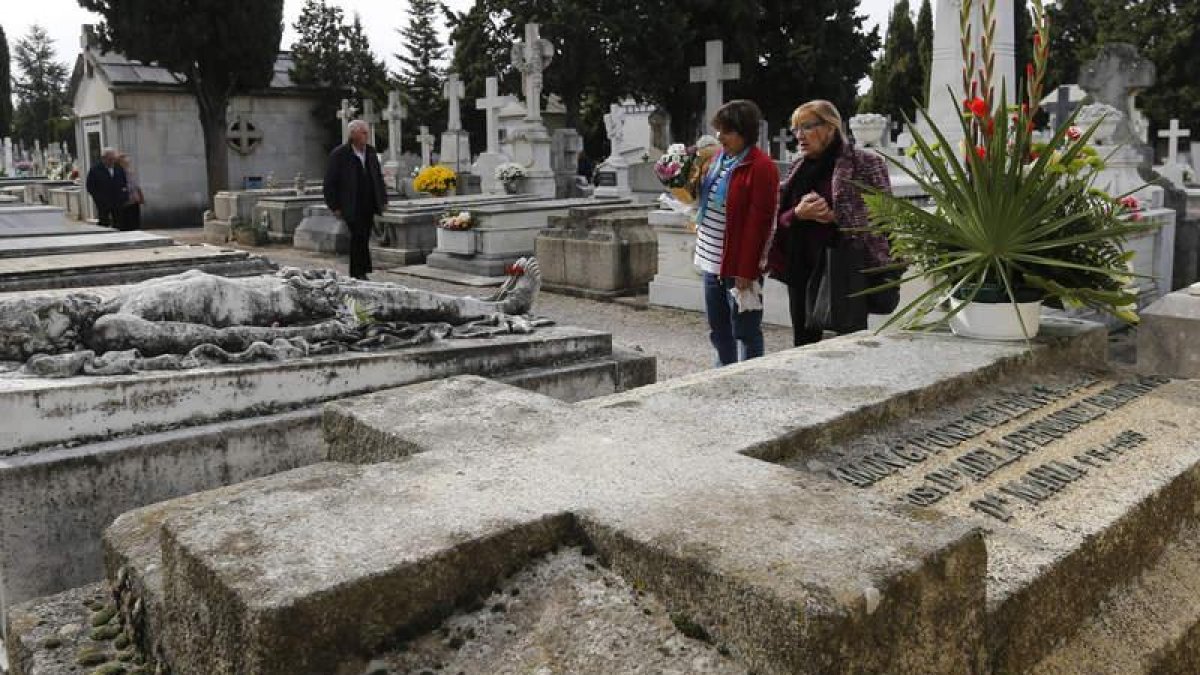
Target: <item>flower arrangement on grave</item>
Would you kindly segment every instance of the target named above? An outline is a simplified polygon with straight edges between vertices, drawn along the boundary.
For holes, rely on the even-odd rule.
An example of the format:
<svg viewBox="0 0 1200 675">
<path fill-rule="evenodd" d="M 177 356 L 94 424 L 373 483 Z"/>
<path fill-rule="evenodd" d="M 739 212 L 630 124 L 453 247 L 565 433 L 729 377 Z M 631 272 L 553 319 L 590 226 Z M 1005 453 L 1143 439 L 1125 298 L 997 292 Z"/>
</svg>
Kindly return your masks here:
<svg viewBox="0 0 1200 675">
<path fill-rule="evenodd" d="M 695 201 L 694 179 L 699 158 L 696 146 L 686 146 L 682 144 L 672 144 L 667 150 L 656 162 L 654 166 L 654 172 L 656 176 L 664 186 L 672 190 L 673 194 L 678 190 L 683 190 L 682 194 L 675 196 L 686 203 L 690 203 Z"/>
<path fill-rule="evenodd" d="M 528 176 L 526 168 L 515 162 L 505 162 L 496 167 L 494 173 L 496 179 L 506 184 L 513 183 Z"/>
<path fill-rule="evenodd" d="M 953 144 L 922 108 L 927 130 L 924 134 L 911 124 L 914 145 L 908 150 L 916 169 L 889 157 L 895 166 L 915 180 L 933 200 L 932 210 L 866 185 L 861 186 L 875 225 L 890 238 L 893 256 L 912 266 L 902 279 L 867 291 L 883 290 L 923 276 L 930 288 L 896 312 L 884 328 L 899 322 L 910 327 L 929 327 L 951 318 L 974 302 L 1008 303 L 1016 311 L 1018 303 L 1045 301 L 1054 306 L 1089 307 L 1134 323 L 1138 318 L 1130 309 L 1136 298 L 1129 286 L 1131 253 L 1123 247 L 1128 237 L 1151 228 L 1137 217 L 1137 201 L 1119 196 L 1115 198 L 1091 186 L 1094 177 L 1105 165 L 1088 143 L 1099 122 L 1084 130 L 1074 126 L 1074 115 L 1067 119 L 1044 141 L 1038 141 L 1034 130 L 1049 54 L 1048 27 L 1042 0 L 1033 0 L 1033 62 L 1025 66 L 1026 88 L 1011 107 L 1006 101 L 1007 91 L 993 91 L 993 55 L 995 0 L 962 0 L 961 12 L 964 99 L 959 119 L 964 140 Z M 984 28 L 978 52 L 972 48 L 971 12 L 980 3 Z M 950 312 L 938 322 L 923 323 L 930 313 L 949 306 Z M 1037 331 L 1015 312 L 1026 338 Z"/>
<path fill-rule="evenodd" d="M 414 180 L 413 187 L 418 191 L 438 195 L 443 195 L 456 187 L 457 179 L 455 172 L 447 167 L 439 165 L 421 168 Z"/>
<path fill-rule="evenodd" d="M 447 212 L 438 222 L 438 227 L 448 230 L 466 230 L 471 228 L 474 223 L 472 216 L 469 211 L 461 211 L 457 213 Z"/>
<path fill-rule="evenodd" d="M 21 160 L 14 163 L 14 169 L 18 172 L 23 174 L 28 172 L 33 169 L 33 163 L 28 160 Z"/>
</svg>

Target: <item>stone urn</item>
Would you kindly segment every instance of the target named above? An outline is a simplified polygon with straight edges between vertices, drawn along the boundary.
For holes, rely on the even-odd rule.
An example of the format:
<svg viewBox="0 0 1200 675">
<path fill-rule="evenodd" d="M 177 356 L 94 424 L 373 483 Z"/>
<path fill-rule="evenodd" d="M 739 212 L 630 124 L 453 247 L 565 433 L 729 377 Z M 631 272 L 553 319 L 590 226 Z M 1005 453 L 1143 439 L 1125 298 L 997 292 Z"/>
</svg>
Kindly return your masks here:
<svg viewBox="0 0 1200 675">
<path fill-rule="evenodd" d="M 849 119 L 849 125 L 852 135 L 860 147 L 869 147 L 880 148 L 887 147 L 890 139 L 888 135 L 889 129 L 889 118 L 879 114 L 871 113 L 857 114 Z"/>
</svg>

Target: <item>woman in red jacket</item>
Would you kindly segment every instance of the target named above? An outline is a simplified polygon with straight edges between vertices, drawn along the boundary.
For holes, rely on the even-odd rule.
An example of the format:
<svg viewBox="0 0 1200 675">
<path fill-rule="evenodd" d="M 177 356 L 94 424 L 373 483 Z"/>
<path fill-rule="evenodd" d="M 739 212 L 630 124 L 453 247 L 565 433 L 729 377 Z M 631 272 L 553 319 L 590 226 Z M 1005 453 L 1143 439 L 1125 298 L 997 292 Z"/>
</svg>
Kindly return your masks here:
<svg viewBox="0 0 1200 675">
<path fill-rule="evenodd" d="M 780 174 L 773 160 L 756 147 L 761 111 L 752 101 L 735 99 L 719 108 L 710 123 L 718 133 L 721 150 L 711 163 L 702 180 L 698 199 L 696 263 L 703 273 L 706 312 L 710 329 L 710 339 L 717 352 L 718 365 L 726 365 L 737 361 L 744 360 L 760 356 L 765 352 L 762 330 L 761 280 L 774 227 Z"/>
</svg>

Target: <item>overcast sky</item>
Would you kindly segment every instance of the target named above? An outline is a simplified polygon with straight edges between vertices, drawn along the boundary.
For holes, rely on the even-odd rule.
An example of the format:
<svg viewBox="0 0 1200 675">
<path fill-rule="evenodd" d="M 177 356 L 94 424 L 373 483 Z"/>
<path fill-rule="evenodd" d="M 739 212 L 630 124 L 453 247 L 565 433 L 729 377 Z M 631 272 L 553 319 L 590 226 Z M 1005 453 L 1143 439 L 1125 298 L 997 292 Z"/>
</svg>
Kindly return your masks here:
<svg viewBox="0 0 1200 675">
<path fill-rule="evenodd" d="M 76 0 L 2 0 L 3 10 L 0 14 L 0 22 L 8 38 L 10 48 L 35 22 L 41 24 L 55 41 L 59 60 L 71 66 L 79 49 L 80 26 L 84 24 L 97 22 L 99 17 L 80 8 Z M 333 0 L 329 3 L 339 5 L 349 14 L 356 12 L 360 15 L 375 53 L 386 60 L 390 70 L 399 71 L 399 64 L 391 55 L 400 49 L 400 38 L 394 30 L 406 24 L 408 3 L 404 0 Z M 869 15 L 869 25 L 884 24 L 895 0 L 862 0 L 862 12 Z M 284 19 L 285 27 L 282 48 L 287 49 L 297 36 L 291 27 L 299 15 L 304 0 L 285 0 Z M 462 12 L 473 4 L 473 0 L 448 0 L 449 7 Z"/>
</svg>

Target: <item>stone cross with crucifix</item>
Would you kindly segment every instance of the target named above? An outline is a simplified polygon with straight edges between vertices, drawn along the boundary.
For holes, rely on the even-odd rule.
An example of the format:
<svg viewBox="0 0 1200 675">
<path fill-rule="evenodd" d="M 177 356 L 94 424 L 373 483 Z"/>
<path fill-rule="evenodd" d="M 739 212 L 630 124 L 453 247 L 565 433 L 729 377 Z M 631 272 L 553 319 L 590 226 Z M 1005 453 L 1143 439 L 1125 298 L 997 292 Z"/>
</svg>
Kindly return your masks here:
<svg viewBox="0 0 1200 675">
<path fill-rule="evenodd" d="M 1168 156 L 1166 164 L 1170 165 L 1174 165 L 1179 163 L 1178 153 L 1180 140 L 1187 139 L 1190 135 L 1190 129 L 1180 129 L 1178 119 L 1172 119 L 1168 129 L 1158 130 L 1158 137 L 1167 139 L 1168 147 Z"/>
<path fill-rule="evenodd" d="M 529 122 L 541 122 L 541 107 L 540 100 L 543 84 L 543 72 L 553 59 L 555 49 L 552 43 L 539 37 L 539 24 L 531 23 L 525 25 L 525 41 L 514 43 L 511 53 L 512 65 L 522 73 L 523 92 L 525 99 L 526 113 L 525 120 Z"/>
<path fill-rule="evenodd" d="M 374 146 L 376 137 L 376 126 L 380 120 L 379 115 L 375 112 L 373 99 L 368 98 L 363 98 L 363 111 L 362 120 L 368 124 L 368 144 Z"/>
<path fill-rule="evenodd" d="M 400 99 L 400 92 L 392 89 L 389 93 L 389 106 L 383 110 L 384 117 L 388 125 L 388 145 L 387 162 L 398 162 L 401 154 L 402 134 L 402 120 L 406 118 L 407 113 Z"/>
<path fill-rule="evenodd" d="M 431 165 L 431 157 L 432 149 L 435 139 L 433 135 L 429 133 L 429 127 L 423 124 L 419 128 L 420 133 L 415 137 L 420 145 L 421 149 L 422 166 L 427 167 Z"/>
<path fill-rule="evenodd" d="M 1058 87 L 1056 100 L 1050 110 L 1050 113 L 1052 118 L 1051 129 L 1055 130 L 1069 119 L 1076 106 L 1070 100 L 1070 87 L 1063 85 Z"/>
<path fill-rule="evenodd" d="M 499 153 L 499 110 L 508 103 L 508 97 L 498 95 L 498 77 L 487 77 L 485 81 L 485 97 L 476 99 L 475 104 L 477 109 L 485 111 L 486 123 L 486 153 Z"/>
<path fill-rule="evenodd" d="M 352 121 L 357 110 L 350 102 L 349 99 L 342 99 L 340 108 L 336 116 L 340 121 L 342 128 L 342 144 L 349 142 L 349 131 L 348 124 Z"/>
<path fill-rule="evenodd" d="M 448 118 L 447 131 L 457 131 L 462 129 L 460 107 L 460 101 L 465 95 L 465 86 L 456 73 L 449 73 L 443 87 L 443 96 L 448 102 Z"/>
<path fill-rule="evenodd" d="M 723 40 L 712 40 L 705 43 L 705 65 L 690 68 L 690 81 L 694 83 L 703 82 L 705 86 L 705 114 L 703 127 L 707 125 L 723 102 L 723 82 L 740 79 L 740 65 L 735 63 L 723 63 Z"/>
</svg>

